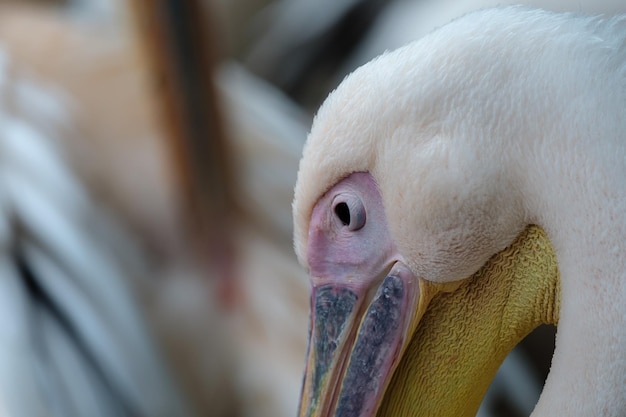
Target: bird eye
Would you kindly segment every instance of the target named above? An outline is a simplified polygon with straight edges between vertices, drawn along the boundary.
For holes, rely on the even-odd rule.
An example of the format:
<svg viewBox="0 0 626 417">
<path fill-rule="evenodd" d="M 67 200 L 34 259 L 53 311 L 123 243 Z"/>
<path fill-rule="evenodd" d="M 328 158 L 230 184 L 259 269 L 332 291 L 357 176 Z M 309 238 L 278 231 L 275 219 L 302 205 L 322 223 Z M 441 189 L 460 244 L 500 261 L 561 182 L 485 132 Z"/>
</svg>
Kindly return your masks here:
<svg viewBox="0 0 626 417">
<path fill-rule="evenodd" d="M 365 209 L 360 199 L 355 196 L 342 194 L 336 197 L 334 202 L 334 206 L 333 210 L 336 217 L 343 226 L 347 226 L 350 231 L 355 231 L 360 229 L 365 225 L 366 217 Z"/>
<path fill-rule="evenodd" d="M 334 211 L 336 215 L 343 225 L 348 226 L 350 223 L 351 216 L 350 215 L 350 211 L 348 205 L 344 202 L 340 202 L 340 203 L 336 205 Z"/>
</svg>

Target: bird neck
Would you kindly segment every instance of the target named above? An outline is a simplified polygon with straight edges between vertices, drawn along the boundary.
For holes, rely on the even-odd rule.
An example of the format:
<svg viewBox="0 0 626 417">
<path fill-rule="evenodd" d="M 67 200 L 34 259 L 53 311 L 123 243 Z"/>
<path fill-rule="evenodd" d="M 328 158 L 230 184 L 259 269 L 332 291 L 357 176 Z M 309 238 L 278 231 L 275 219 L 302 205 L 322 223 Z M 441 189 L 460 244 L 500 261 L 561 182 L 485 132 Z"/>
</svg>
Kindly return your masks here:
<svg viewBox="0 0 626 417">
<path fill-rule="evenodd" d="M 530 168 L 529 181 L 535 184 L 527 205 L 532 221 L 544 227 L 554 247 L 562 277 L 561 288 L 563 298 L 555 351 L 551 371 L 533 416 L 556 415 L 593 415 L 604 409 L 603 415 L 624 415 L 626 411 L 626 362 L 623 348 L 626 344 L 626 281 L 623 255 L 626 251 L 626 224 L 623 217 L 626 212 L 626 189 L 623 179 L 626 175 L 626 160 L 621 138 L 614 133 L 620 130 L 609 120 L 604 126 L 579 125 L 564 142 L 544 141 L 537 154 L 544 156 Z M 626 131 L 625 122 L 620 122 L 622 132 Z M 583 135 L 594 131 L 594 137 Z"/>
</svg>

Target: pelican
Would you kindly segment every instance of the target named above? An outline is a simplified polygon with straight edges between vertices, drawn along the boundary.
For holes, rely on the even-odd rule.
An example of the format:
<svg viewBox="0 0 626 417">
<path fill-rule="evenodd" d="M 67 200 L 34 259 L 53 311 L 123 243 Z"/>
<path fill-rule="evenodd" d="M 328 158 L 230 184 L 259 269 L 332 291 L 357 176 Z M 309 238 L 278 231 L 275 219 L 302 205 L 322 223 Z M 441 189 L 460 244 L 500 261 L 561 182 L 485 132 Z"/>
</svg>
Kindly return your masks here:
<svg viewBox="0 0 626 417">
<path fill-rule="evenodd" d="M 561 14 L 523 7 L 506 7 L 473 12 L 400 49 L 382 55 L 350 74 L 319 108 L 302 155 L 293 203 L 295 251 L 301 264 L 309 271 L 311 286 L 309 346 L 299 416 L 473 416 L 491 379 L 508 351 L 540 323 L 559 324 L 552 367 L 532 416 L 626 416 L 626 218 L 626 113 L 626 19 Z"/>
</svg>

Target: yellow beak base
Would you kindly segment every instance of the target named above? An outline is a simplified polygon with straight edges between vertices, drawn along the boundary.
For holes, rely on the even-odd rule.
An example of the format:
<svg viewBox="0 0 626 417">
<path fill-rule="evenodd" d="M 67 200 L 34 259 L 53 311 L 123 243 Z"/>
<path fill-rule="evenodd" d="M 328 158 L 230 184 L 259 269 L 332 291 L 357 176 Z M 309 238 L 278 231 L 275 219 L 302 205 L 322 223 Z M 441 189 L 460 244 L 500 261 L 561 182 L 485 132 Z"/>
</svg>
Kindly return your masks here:
<svg viewBox="0 0 626 417">
<path fill-rule="evenodd" d="M 426 416 L 431 417 L 474 416 L 490 383 L 506 355 L 529 333 L 541 324 L 558 324 L 560 297 L 559 275 L 555 253 L 544 231 L 536 226 L 529 226 L 510 247 L 493 257 L 485 266 L 453 292 L 437 294 L 432 300 L 398 366 L 377 413 L 378 417 Z"/>
</svg>

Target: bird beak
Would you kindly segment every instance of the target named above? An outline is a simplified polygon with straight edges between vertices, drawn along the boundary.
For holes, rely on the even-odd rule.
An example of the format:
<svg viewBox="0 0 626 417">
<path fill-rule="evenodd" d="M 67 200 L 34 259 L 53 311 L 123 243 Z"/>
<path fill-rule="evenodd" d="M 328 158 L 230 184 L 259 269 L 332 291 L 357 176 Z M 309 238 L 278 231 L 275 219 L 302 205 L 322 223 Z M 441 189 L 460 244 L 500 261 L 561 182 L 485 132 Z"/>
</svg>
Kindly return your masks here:
<svg viewBox="0 0 626 417">
<path fill-rule="evenodd" d="M 522 233 L 510 247 L 495 256 L 470 278 L 450 284 L 436 284 L 416 277 L 400 262 L 396 262 L 385 276 L 360 287 L 353 282 L 364 282 L 359 279 L 330 281 L 313 281 L 309 346 L 299 417 L 359 417 L 412 415 L 429 416 L 465 416 L 474 415 L 490 382 L 503 359 L 520 340 L 540 324 L 557 324 L 560 310 L 560 285 L 556 257 L 547 236 L 539 227 L 531 226 Z"/>
<path fill-rule="evenodd" d="M 400 262 L 396 262 L 383 279 L 374 280 L 370 287 L 354 284 L 363 280 L 341 280 L 342 284 L 326 283 L 313 287 L 311 299 L 310 330 L 306 369 L 299 413 L 300 417 L 348 416 L 353 417 L 375 415 L 394 370 L 434 292 L 430 283 L 416 278 L 408 268 Z"/>
</svg>

